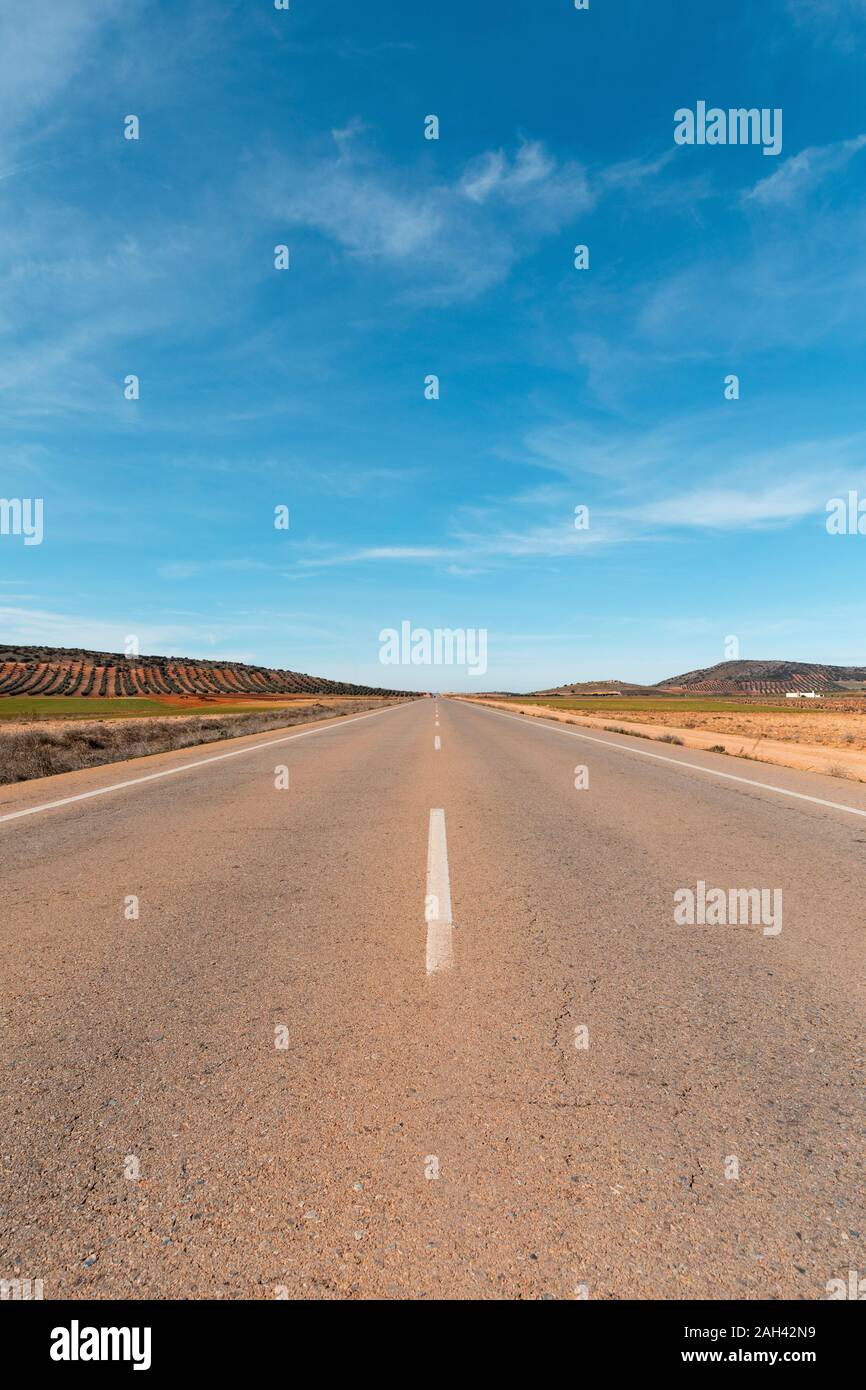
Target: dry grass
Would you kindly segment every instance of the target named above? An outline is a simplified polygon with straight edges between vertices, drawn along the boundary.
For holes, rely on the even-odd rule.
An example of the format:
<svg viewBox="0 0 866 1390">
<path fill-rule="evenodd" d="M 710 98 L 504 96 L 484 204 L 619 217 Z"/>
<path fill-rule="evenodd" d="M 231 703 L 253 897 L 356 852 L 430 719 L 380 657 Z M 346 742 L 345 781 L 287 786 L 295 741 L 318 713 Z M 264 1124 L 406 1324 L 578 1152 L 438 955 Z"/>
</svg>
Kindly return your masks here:
<svg viewBox="0 0 866 1390">
<path fill-rule="evenodd" d="M 839 778 L 845 779 L 849 778 L 850 774 L 849 770 L 836 762 L 827 766 L 825 770 L 827 775 Z"/>
<path fill-rule="evenodd" d="M 866 715 L 862 711 L 834 712 L 822 710 L 776 714 L 756 709 L 748 712 L 710 712 L 694 714 L 665 711 L 642 710 L 633 717 L 641 724 L 683 728 L 749 738 L 778 740 L 794 744 L 815 745 L 830 748 L 866 751 Z"/>
<path fill-rule="evenodd" d="M 866 784 L 866 717 L 861 708 L 840 712 L 810 711 L 800 717 L 781 710 L 779 717 L 772 712 L 735 711 L 723 714 L 709 711 L 693 721 L 695 727 L 688 727 L 681 713 L 641 711 L 640 722 L 625 724 L 603 723 L 595 714 L 563 712 L 551 702 L 538 702 L 524 712 L 548 719 L 655 741 L 670 742 L 693 749 L 722 753 L 738 758 L 842 778 Z M 714 735 L 721 726 L 733 735 L 729 741 L 717 744 Z M 481 701 L 503 709 L 515 710 L 515 701 Z"/>
<path fill-rule="evenodd" d="M 381 707 L 390 702 L 379 699 L 340 699 L 338 703 L 324 702 L 308 704 L 304 707 L 219 716 L 189 716 L 65 722 L 51 726 L 32 724 L 24 728 L 13 725 L 0 726 L 0 783 L 13 783 L 263 731 Z"/>
</svg>

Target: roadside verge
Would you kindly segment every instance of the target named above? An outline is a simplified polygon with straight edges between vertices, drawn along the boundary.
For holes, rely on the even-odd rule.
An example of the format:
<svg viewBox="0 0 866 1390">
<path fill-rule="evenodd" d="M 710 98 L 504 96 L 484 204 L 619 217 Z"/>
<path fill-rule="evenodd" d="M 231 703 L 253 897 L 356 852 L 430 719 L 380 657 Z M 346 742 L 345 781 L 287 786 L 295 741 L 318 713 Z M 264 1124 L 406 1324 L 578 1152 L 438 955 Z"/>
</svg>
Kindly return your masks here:
<svg viewBox="0 0 866 1390">
<path fill-rule="evenodd" d="M 779 740 L 690 728 L 662 726 L 623 719 L 613 709 L 605 716 L 585 715 L 544 706 L 528 705 L 515 701 L 506 701 L 470 696 L 465 698 L 472 703 L 484 705 L 522 715 L 629 735 L 658 743 L 675 743 L 684 747 L 731 755 L 749 760 L 793 768 L 866 783 L 866 753 L 858 750 L 838 749 L 827 746 L 789 743 Z"/>
</svg>

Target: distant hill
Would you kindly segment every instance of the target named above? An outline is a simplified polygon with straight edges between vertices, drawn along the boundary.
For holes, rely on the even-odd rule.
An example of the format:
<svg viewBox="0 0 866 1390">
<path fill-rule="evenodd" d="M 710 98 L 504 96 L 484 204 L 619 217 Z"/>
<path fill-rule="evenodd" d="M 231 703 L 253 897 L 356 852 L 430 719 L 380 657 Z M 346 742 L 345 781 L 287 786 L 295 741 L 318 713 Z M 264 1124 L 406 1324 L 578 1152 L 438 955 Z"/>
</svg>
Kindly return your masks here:
<svg viewBox="0 0 866 1390">
<path fill-rule="evenodd" d="M 638 694 L 646 688 L 630 682 L 604 679 L 596 681 L 578 682 L 533 692 L 537 695 L 602 695 L 622 693 Z"/>
<path fill-rule="evenodd" d="M 656 686 L 644 686 L 630 682 L 605 679 L 572 683 L 533 692 L 536 696 L 602 696 L 616 694 L 649 696 L 670 693 L 743 696 L 752 695 L 777 695 L 789 692 L 813 690 L 829 693 L 858 693 L 866 690 L 866 666 L 839 666 L 778 660 L 739 660 L 722 662 L 662 680 Z"/>
<path fill-rule="evenodd" d="M 681 690 L 701 694 L 749 694 L 770 695 L 803 690 L 856 693 L 866 685 L 866 666 L 838 666 L 777 660 L 737 660 L 720 663 L 666 679 L 658 684 L 656 690 Z"/>
<path fill-rule="evenodd" d="M 116 653 L 61 648 L 0 645 L 0 696 L 24 695 L 116 696 L 181 696 L 201 699 L 323 694 L 340 695 L 388 695 L 407 693 L 320 678 L 293 671 L 254 666 L 236 662 L 164 656 L 125 657 Z"/>
</svg>

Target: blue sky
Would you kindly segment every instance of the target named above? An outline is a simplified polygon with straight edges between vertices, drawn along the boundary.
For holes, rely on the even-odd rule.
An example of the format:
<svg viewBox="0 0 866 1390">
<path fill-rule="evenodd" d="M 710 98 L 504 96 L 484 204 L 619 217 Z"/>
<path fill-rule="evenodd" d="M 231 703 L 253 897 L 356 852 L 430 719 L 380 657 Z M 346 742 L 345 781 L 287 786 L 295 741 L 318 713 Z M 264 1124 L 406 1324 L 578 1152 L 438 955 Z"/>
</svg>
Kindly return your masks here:
<svg viewBox="0 0 866 1390">
<path fill-rule="evenodd" d="M 3 496 L 44 498 L 44 543 L 0 536 L 1 640 L 117 649 L 135 633 L 143 651 L 232 658 L 382 684 L 430 685 L 428 676 L 381 667 L 379 633 L 408 619 L 415 627 L 486 628 L 490 639 L 485 688 L 525 689 L 597 676 L 650 681 L 722 659 L 731 634 L 745 656 L 866 663 L 862 578 L 866 537 L 827 535 L 825 503 L 853 488 L 866 498 L 866 200 L 865 0 L 681 0 L 594 0 L 581 12 L 569 0 L 293 1 L 287 13 L 262 0 L 123 4 L 69 0 L 61 6 L 8 5 L 0 19 L 0 410 Z M 783 109 L 783 149 L 675 145 L 674 111 L 708 104 Z M 479 680 L 448 672 L 435 685 L 478 689 Z M 590 246 L 590 270 L 573 269 L 575 244 Z M 290 270 L 274 270 L 274 245 L 290 246 Z M 122 138 L 126 115 L 139 115 L 140 140 Z M 590 507 L 589 530 L 574 530 L 574 506 Z M 740 400 L 724 400 L 727 374 L 740 376 Z M 290 507 L 290 530 L 274 530 L 276 505 Z M 140 376 L 140 400 L 124 399 L 124 378 Z M 441 399 L 425 400 L 424 378 L 439 375 Z M 424 140 L 424 118 L 439 117 L 440 140 Z"/>
</svg>

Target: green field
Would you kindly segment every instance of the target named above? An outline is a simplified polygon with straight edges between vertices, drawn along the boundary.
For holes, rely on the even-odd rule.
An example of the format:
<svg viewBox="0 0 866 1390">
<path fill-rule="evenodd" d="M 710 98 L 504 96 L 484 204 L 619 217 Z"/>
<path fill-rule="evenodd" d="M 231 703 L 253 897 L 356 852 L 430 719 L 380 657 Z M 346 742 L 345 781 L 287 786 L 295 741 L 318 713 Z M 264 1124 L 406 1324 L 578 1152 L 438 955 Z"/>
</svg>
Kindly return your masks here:
<svg viewBox="0 0 866 1390">
<path fill-rule="evenodd" d="M 183 707 L 164 704 L 146 697 L 90 698 L 58 696 L 31 697 L 25 696 L 0 697 L 0 719 L 79 718 L 125 718 L 149 716 L 216 715 L 253 712 L 258 708 L 263 710 L 295 703 L 291 701 L 260 701 L 245 705 L 213 703 L 205 706 Z"/>
<path fill-rule="evenodd" d="M 629 697 L 605 696 L 584 698 L 576 697 L 515 697 L 516 702 L 560 709 L 590 712 L 602 714 L 606 711 L 650 711 L 751 713 L 782 713 L 803 712 L 810 702 L 797 700 L 778 705 L 745 702 L 734 699 L 677 697 Z"/>
</svg>

